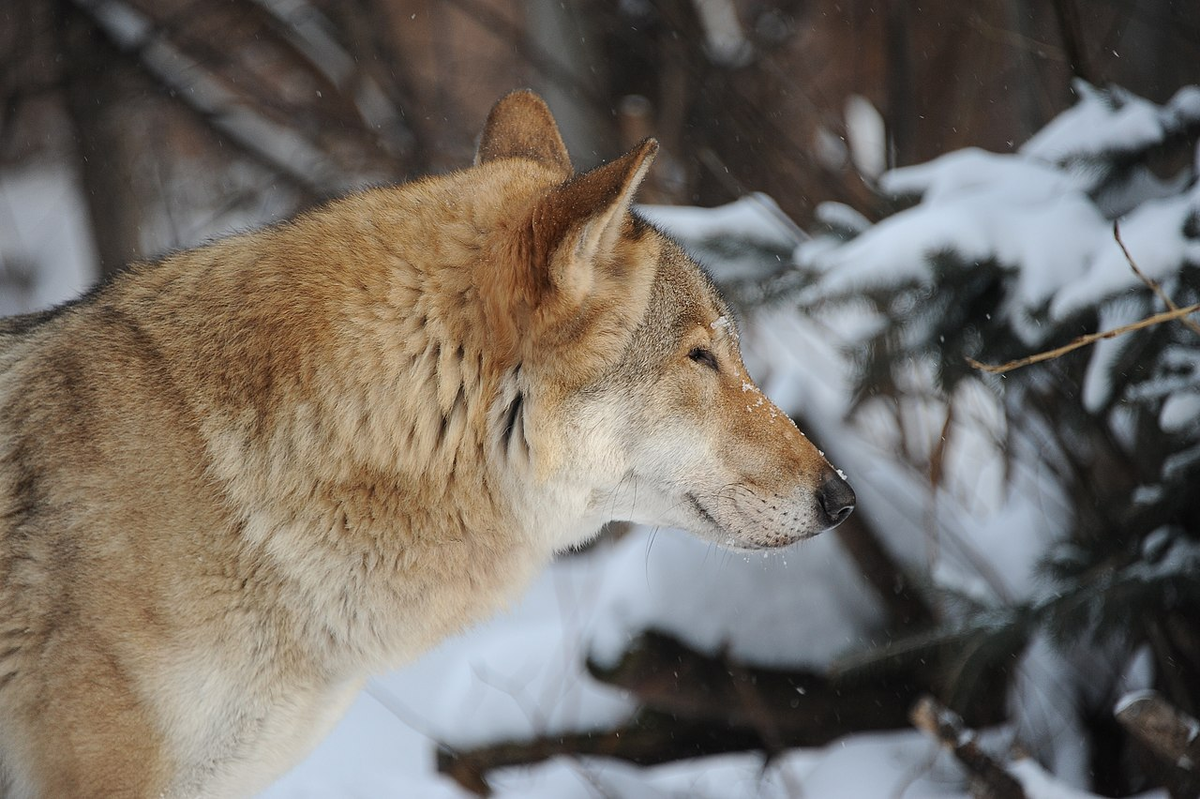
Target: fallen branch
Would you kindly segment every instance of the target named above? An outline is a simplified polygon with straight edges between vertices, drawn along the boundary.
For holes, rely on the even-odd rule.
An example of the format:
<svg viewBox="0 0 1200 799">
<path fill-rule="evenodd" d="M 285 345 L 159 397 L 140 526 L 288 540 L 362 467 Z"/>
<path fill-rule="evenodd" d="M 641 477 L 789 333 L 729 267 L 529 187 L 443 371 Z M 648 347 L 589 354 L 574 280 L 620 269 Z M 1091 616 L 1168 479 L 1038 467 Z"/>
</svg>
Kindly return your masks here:
<svg viewBox="0 0 1200 799">
<path fill-rule="evenodd" d="M 604 666 L 589 661 L 588 669 L 597 680 L 628 690 L 644 707 L 679 718 L 707 723 L 714 729 L 738 729 L 752 731 L 766 748 L 824 745 L 854 731 L 896 729 L 906 726 L 905 710 L 919 693 L 910 674 L 873 675 L 872 680 L 838 680 L 813 671 L 764 669 L 739 663 L 723 652 L 713 655 L 697 652 L 669 635 L 648 630 L 637 638 L 614 666 Z"/>
<path fill-rule="evenodd" d="M 1020 783 L 1000 764 L 982 750 L 978 744 L 976 734 L 967 728 L 959 716 L 930 696 L 923 696 L 910 712 L 910 720 L 915 727 L 933 738 L 951 753 L 969 772 L 972 782 L 972 795 L 978 799 L 1026 799 L 1026 795 Z"/>
<path fill-rule="evenodd" d="M 595 679 L 627 690 L 641 707 L 634 718 L 613 729 L 548 735 L 527 740 L 500 742 L 471 749 L 458 749 L 443 745 L 438 752 L 438 769 L 469 790 L 484 796 L 489 790 L 487 774 L 494 769 L 537 762 L 556 756 L 605 756 L 645 765 L 728 752 L 762 750 L 769 756 L 790 748 L 822 746 L 854 732 L 905 728 L 906 711 L 920 691 L 911 674 L 873 674 L 870 680 L 836 679 L 811 671 L 766 669 L 741 664 L 723 653 L 708 656 L 663 633 L 645 632 L 634 641 L 615 665 L 605 667 L 590 661 L 588 667 Z"/>
<path fill-rule="evenodd" d="M 1147 747 L 1166 767 L 1161 775 L 1172 797 L 1200 797 L 1200 722 L 1170 704 L 1154 691 L 1144 691 L 1129 695 L 1120 701 L 1114 711 L 1117 721 L 1134 737 Z"/>
<path fill-rule="evenodd" d="M 485 797 L 492 791 L 486 776 L 495 769 L 537 763 L 557 756 L 580 757 L 611 757 L 646 766 L 684 759 L 758 748 L 758 737 L 744 730 L 715 734 L 709 725 L 642 710 L 627 723 L 614 729 L 548 735 L 529 740 L 502 742 L 469 749 L 456 749 L 443 744 L 439 747 L 436 757 L 437 770 L 453 779 L 466 790 Z"/>
</svg>

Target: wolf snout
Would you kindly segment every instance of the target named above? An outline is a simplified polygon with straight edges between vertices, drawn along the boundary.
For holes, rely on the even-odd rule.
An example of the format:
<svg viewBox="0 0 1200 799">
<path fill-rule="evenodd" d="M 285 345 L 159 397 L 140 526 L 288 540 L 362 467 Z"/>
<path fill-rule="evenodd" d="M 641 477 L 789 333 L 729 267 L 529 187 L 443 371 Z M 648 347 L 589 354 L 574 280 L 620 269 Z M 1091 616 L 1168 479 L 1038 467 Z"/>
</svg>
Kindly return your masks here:
<svg viewBox="0 0 1200 799">
<path fill-rule="evenodd" d="M 855 508 L 856 498 L 854 491 L 846 481 L 836 473 L 831 471 L 826 474 L 824 479 L 817 491 L 817 504 L 823 519 L 826 529 L 835 527 L 845 520 Z"/>
</svg>

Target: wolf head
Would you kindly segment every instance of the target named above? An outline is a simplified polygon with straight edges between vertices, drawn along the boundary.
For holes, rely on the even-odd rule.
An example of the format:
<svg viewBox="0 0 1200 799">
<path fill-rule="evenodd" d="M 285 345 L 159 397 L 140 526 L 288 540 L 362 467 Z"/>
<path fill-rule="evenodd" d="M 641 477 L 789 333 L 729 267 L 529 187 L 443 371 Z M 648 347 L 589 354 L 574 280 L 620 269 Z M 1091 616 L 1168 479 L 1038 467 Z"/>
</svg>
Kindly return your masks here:
<svg viewBox="0 0 1200 799">
<path fill-rule="evenodd" d="M 544 484 L 585 495 L 590 520 L 625 519 L 647 524 L 676 526 L 730 547 L 751 549 L 783 546 L 836 526 L 852 512 L 856 496 L 847 484 L 788 418 L 755 385 L 742 362 L 733 314 L 701 268 L 673 241 L 631 212 L 631 203 L 657 152 L 657 143 L 648 139 L 617 160 L 577 176 L 549 110 L 535 94 L 517 91 L 503 98 L 490 113 L 477 153 L 476 167 L 514 171 L 542 186 L 511 215 L 497 252 L 487 258 L 493 271 L 481 289 L 495 346 L 508 351 L 516 386 L 494 420 L 505 458 L 526 457 Z"/>
</svg>

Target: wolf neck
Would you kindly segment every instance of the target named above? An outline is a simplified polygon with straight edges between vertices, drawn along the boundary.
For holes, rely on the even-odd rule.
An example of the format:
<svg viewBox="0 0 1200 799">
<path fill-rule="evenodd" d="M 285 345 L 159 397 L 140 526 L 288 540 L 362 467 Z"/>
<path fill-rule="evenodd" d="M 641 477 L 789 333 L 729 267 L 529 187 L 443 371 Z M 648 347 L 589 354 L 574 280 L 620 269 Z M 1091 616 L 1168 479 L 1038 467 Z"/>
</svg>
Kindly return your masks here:
<svg viewBox="0 0 1200 799">
<path fill-rule="evenodd" d="M 210 472 L 224 486 L 251 559 L 265 561 L 266 573 L 277 576 L 281 600 L 307 627 L 309 640 L 336 671 L 339 663 L 376 669 L 397 665 L 515 598 L 551 556 L 560 525 L 572 524 L 575 498 L 554 493 L 537 474 L 538 454 L 530 423 L 539 401 L 521 364 L 491 362 L 482 340 L 451 335 L 462 320 L 436 313 L 427 296 L 408 297 L 411 314 L 389 319 L 382 308 L 342 308 L 347 327 L 332 336 L 315 329 L 281 334 L 285 343 L 297 339 L 333 350 L 290 361 L 266 386 L 272 397 L 216 396 L 222 412 L 205 416 Z M 257 382 L 242 376 L 237 382 L 252 386 Z"/>
<path fill-rule="evenodd" d="M 298 405 L 288 419 L 280 417 L 267 440 L 254 440 L 252 423 L 216 442 L 213 464 L 237 506 L 247 547 L 279 576 L 285 604 L 308 626 L 310 641 L 335 670 L 338 662 L 379 670 L 407 661 L 437 641 L 481 619 L 487 612 L 512 600 L 552 555 L 551 514 L 532 513 L 512 499 L 536 492 L 530 467 L 531 452 L 524 431 L 528 401 L 514 374 L 500 379 L 495 400 L 489 403 L 469 388 L 471 380 L 440 390 L 447 399 L 430 413 L 410 404 L 388 424 L 373 419 L 378 393 L 394 396 L 406 386 L 389 379 L 391 390 L 339 391 L 336 419 L 329 418 L 336 408 Z M 419 367 L 437 360 L 428 349 L 410 381 L 417 385 L 431 376 Z"/>
<path fill-rule="evenodd" d="M 514 597 L 551 555 L 562 528 L 577 522 L 583 500 L 548 480 L 537 434 L 547 404 L 534 387 L 532 366 L 497 348 L 479 297 L 477 267 L 489 253 L 463 248 L 478 224 L 492 230 L 495 222 L 437 210 L 452 199 L 441 195 L 412 199 L 408 189 L 366 194 L 357 202 L 378 207 L 347 223 L 338 204 L 286 226 L 255 235 L 253 251 L 234 240 L 175 256 L 157 267 L 145 267 L 135 290 L 153 316 L 149 331 L 172 365 L 172 378 L 194 403 L 210 477 L 222 488 L 251 573 L 277 581 L 280 600 L 328 651 L 378 667 L 396 664 Z M 460 219 L 459 227 L 430 224 L 427 238 L 397 242 L 381 233 L 405 215 Z M 362 228 L 352 246 L 325 231 L 331 225 Z"/>
</svg>

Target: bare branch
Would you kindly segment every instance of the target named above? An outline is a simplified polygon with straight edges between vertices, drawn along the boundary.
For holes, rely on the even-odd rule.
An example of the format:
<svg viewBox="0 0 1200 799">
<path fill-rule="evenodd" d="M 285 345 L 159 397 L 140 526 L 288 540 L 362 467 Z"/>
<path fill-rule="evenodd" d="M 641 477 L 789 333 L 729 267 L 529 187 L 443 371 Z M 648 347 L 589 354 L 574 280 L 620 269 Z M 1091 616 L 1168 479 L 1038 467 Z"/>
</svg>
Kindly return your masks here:
<svg viewBox="0 0 1200 799">
<path fill-rule="evenodd" d="M 966 358 L 968 364 L 977 369 L 993 374 L 1001 374 L 1036 363 L 1058 358 L 1075 350 L 1104 339 L 1110 339 L 1126 333 L 1183 318 L 1200 310 L 1200 302 L 1186 307 L 1160 313 L 1121 327 L 1079 337 L 1066 345 L 999 365 L 988 365 L 971 358 Z"/>
<path fill-rule="evenodd" d="M 1135 275 L 1166 304 L 1168 311 L 1113 329 L 1079 337 L 1066 345 L 999 365 L 989 365 L 967 357 L 967 362 L 974 368 L 993 374 L 1001 374 L 1036 363 L 1057 358 L 1100 340 L 1113 338 L 1122 334 L 1178 319 L 1200 336 L 1200 324 L 1185 317 L 1200 309 L 1200 302 L 1184 308 L 1178 307 L 1158 284 L 1142 272 L 1121 238 L 1118 221 L 1113 222 L 1113 236 Z"/>
<path fill-rule="evenodd" d="M 1176 311 L 1178 307 L 1157 282 L 1146 276 L 1138 266 L 1121 238 L 1118 220 L 1113 221 L 1113 236 L 1134 273 L 1161 299 L 1169 310 Z M 1181 321 L 1200 336 L 1200 324 L 1191 319 L 1182 319 Z"/>
</svg>

